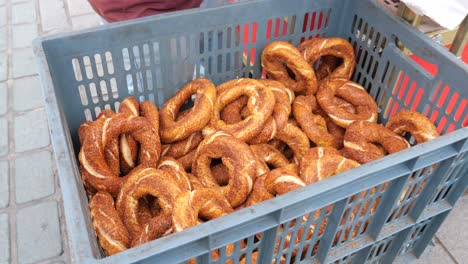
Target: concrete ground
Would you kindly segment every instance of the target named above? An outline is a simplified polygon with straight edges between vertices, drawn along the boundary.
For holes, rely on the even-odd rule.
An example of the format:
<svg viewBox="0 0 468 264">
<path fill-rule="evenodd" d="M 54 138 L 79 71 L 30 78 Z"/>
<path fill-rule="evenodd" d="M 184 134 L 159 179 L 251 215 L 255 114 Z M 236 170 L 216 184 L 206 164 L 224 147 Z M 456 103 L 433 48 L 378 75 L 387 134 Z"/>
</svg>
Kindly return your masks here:
<svg viewBox="0 0 468 264">
<path fill-rule="evenodd" d="M 83 29 L 99 25 L 100 19 L 93 12 L 85 0 L 0 0 L 0 263 L 58 263 L 70 261 L 66 227 L 64 222 L 61 193 L 52 153 L 45 110 L 30 41 L 40 35 Z M 468 196 L 465 195 L 443 225 L 434 240 L 434 245 L 427 249 L 419 263 L 468 263 Z"/>
</svg>

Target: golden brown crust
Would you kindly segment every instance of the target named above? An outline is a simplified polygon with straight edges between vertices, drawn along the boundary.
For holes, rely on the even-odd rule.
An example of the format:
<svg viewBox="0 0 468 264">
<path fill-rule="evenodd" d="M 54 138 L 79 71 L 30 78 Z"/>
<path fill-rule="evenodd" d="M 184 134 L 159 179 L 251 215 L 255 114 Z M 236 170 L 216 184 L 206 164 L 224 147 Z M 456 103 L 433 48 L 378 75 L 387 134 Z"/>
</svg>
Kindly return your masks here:
<svg viewBox="0 0 468 264">
<path fill-rule="evenodd" d="M 328 132 L 335 138 L 336 138 L 339 143 L 338 148 L 342 148 L 343 146 L 343 138 L 345 133 L 345 129 L 335 124 L 328 116 L 324 111 L 320 109 L 317 113 L 319 115 L 326 121 L 327 127 Z"/>
<path fill-rule="evenodd" d="M 351 113 L 355 114 L 356 112 L 356 108 L 350 103 L 343 99 L 339 97 L 334 97 L 333 100 L 334 104 L 338 107 L 343 109 Z M 319 109 L 323 112 L 323 111 L 320 107 Z M 326 114 L 325 111 L 324 113 Z"/>
<path fill-rule="evenodd" d="M 130 236 L 125 226 L 115 208 L 114 200 L 110 194 L 101 190 L 94 195 L 89 204 L 93 226 L 99 240 L 99 242 L 107 255 L 112 255 L 128 249 L 130 246 Z"/>
<path fill-rule="evenodd" d="M 80 144 L 81 145 L 82 145 L 85 139 L 89 133 L 90 129 L 91 131 L 91 127 L 93 123 L 94 122 L 88 121 L 87 121 L 80 125 L 80 126 L 78 130 L 78 136 Z"/>
<path fill-rule="evenodd" d="M 119 193 L 121 185 L 125 182 L 126 177 L 120 177 L 114 173 L 106 162 L 103 151 L 109 142 L 115 138 L 120 134 L 128 133 L 141 144 L 142 151 L 140 158 L 140 164 L 149 167 L 156 167 L 160 154 L 159 138 L 152 128 L 148 121 L 142 117 L 129 116 L 125 114 L 118 114 L 110 118 L 104 118 L 96 120 L 93 124 L 89 135 L 84 141 L 79 154 L 79 159 L 83 169 L 87 172 L 86 180 L 97 190 L 102 190 L 110 192 L 114 197 Z"/>
<path fill-rule="evenodd" d="M 104 156 L 107 163 L 112 171 L 115 175 L 121 175 L 120 162 L 119 139 L 118 138 L 114 138 L 109 142 L 104 151 Z"/>
<path fill-rule="evenodd" d="M 201 131 L 197 131 L 199 132 L 194 133 L 185 139 L 175 142 L 171 144 L 167 144 L 162 146 L 162 156 L 166 156 L 175 158 L 177 159 L 182 157 L 186 155 L 193 150 L 197 148 L 199 144 L 203 139 L 203 137 Z"/>
<path fill-rule="evenodd" d="M 287 147 L 286 143 L 276 138 L 272 140 L 267 143 L 272 146 L 284 155 L 284 152 Z"/>
<path fill-rule="evenodd" d="M 116 138 L 109 143 L 106 147 L 104 151 L 104 156 L 106 161 L 109 166 L 110 170 L 116 175 L 120 175 L 120 167 L 118 139 Z M 88 121 L 84 123 L 79 127 L 78 132 L 79 140 L 81 145 L 83 145 L 85 138 L 89 136 L 89 135 L 92 130 L 93 122 Z M 94 195 L 97 191 L 88 181 L 89 174 L 80 163 L 80 170 L 82 181 L 86 191 L 90 195 Z M 110 110 L 104 110 L 97 118 L 105 118 L 106 115 L 110 117 L 116 114 Z"/>
<path fill-rule="evenodd" d="M 437 129 L 433 123 L 424 115 L 418 112 L 404 110 L 391 117 L 385 126 L 392 131 L 397 134 L 402 135 L 406 132 L 410 133 L 415 139 L 418 144 L 420 144 L 433 139 L 439 136 Z"/>
<path fill-rule="evenodd" d="M 300 176 L 303 181 L 307 184 L 311 184 L 320 181 L 337 174 L 359 166 L 360 164 L 354 160 L 348 159 L 340 155 L 333 154 L 329 154 L 321 157 L 321 158 L 309 160 L 303 159 L 300 165 Z M 314 151 L 313 149 L 310 150 Z"/>
<path fill-rule="evenodd" d="M 161 149 L 160 136 L 159 133 L 159 112 L 156 106 L 156 105 L 149 101 L 145 101 L 141 103 L 140 104 L 140 110 L 141 116 L 147 119 L 152 127 L 153 127 L 153 132 L 157 135 L 158 141 L 159 142 L 155 142 L 158 148 Z M 142 149 L 140 148 L 139 158 L 140 157 L 145 154 L 143 152 L 142 154 Z"/>
<path fill-rule="evenodd" d="M 277 132 L 278 131 L 283 129 L 287 122 L 291 112 L 291 104 L 295 97 L 294 93 L 280 82 L 272 80 L 262 79 L 257 80 L 271 90 L 275 97 L 275 103 L 272 114 L 266 121 L 261 131 L 247 143 L 251 144 L 259 144 L 266 143 L 274 138 Z M 247 106 L 248 100 L 248 96 L 241 96 L 233 102 L 227 105 L 221 112 L 221 119 L 228 124 L 234 124 L 240 122 L 251 114 Z"/>
<path fill-rule="evenodd" d="M 294 116 L 302 129 L 309 139 L 313 142 L 318 146 L 325 146 L 330 147 L 339 148 L 343 145 L 339 137 L 336 137 L 329 132 L 326 120 L 320 115 L 313 113 L 318 110 L 318 105 L 314 96 L 312 94 L 307 96 L 298 96 L 293 103 L 293 110 Z"/>
<path fill-rule="evenodd" d="M 211 167 L 212 174 L 218 185 L 223 186 L 228 184 L 230 176 L 229 175 L 229 171 L 225 164 L 220 163 L 222 164 L 217 164 Z"/>
<path fill-rule="evenodd" d="M 117 201 L 117 211 L 122 218 L 132 238 L 137 237 L 142 231 L 144 226 L 138 217 L 138 208 L 139 200 L 145 196 L 150 195 L 157 198 L 157 201 L 160 207 L 160 214 L 171 214 L 175 198 L 181 191 L 176 180 L 169 174 L 162 170 L 151 168 L 146 168 L 142 166 L 138 166 L 129 174 L 128 179 L 123 186 L 119 194 Z"/>
<path fill-rule="evenodd" d="M 221 119 L 224 121 L 228 124 L 234 124 L 242 121 L 241 110 L 247 105 L 248 101 L 248 97 L 246 96 L 240 96 L 239 98 L 228 104 L 225 108 L 221 110 L 220 115 Z"/>
<path fill-rule="evenodd" d="M 162 170 L 170 174 L 178 184 L 179 188 L 183 191 L 187 191 L 192 190 L 191 185 L 186 172 L 181 163 L 175 159 L 171 157 L 164 157 L 159 160 L 159 163 L 156 169 L 158 169 Z"/>
<path fill-rule="evenodd" d="M 119 155 L 120 159 L 120 169 L 123 175 L 127 174 L 136 166 L 138 155 L 139 148 L 138 144 L 134 138 L 129 135 L 125 134 L 121 134 L 119 140 L 119 147 L 120 151 Z"/>
<path fill-rule="evenodd" d="M 259 167 L 268 169 L 269 165 L 274 168 L 278 168 L 286 166 L 290 163 L 289 162 L 280 151 L 275 148 L 274 146 L 266 144 L 260 144 L 256 145 L 250 145 L 251 149 L 257 158 L 257 162 L 259 163 Z M 262 174 L 266 172 L 265 170 Z"/>
<path fill-rule="evenodd" d="M 122 134 L 119 141 L 120 157 L 120 169 L 124 175 L 128 174 L 136 165 L 138 156 L 138 142 L 130 135 Z M 126 97 L 121 103 L 119 109 L 119 113 L 124 113 L 131 116 L 139 116 L 140 109 L 138 101 L 132 97 Z"/>
<path fill-rule="evenodd" d="M 262 54 L 262 66 L 270 78 L 281 82 L 294 91 L 294 92 L 302 94 L 315 94 L 317 87 L 317 80 L 314 72 L 311 66 L 307 62 L 297 48 L 288 42 L 280 41 L 275 41 L 266 46 Z M 287 68 L 293 72 L 295 76 L 291 78 L 288 73 Z"/>
<path fill-rule="evenodd" d="M 159 136 L 159 112 L 156 106 L 152 102 L 148 101 L 145 101 L 139 104 L 141 116 L 146 118 L 150 123 L 154 129 L 158 134 Z"/>
<path fill-rule="evenodd" d="M 242 141 L 228 134 L 221 132 L 217 132 L 204 139 L 197 150 L 192 167 L 192 172 L 206 188 L 215 187 L 219 187 L 221 192 L 225 195 L 233 207 L 235 207 L 243 203 L 252 189 L 253 182 L 255 178 L 255 172 L 256 164 L 255 157 L 248 145 Z M 213 176 L 210 165 L 213 158 L 221 158 L 224 165 L 228 167 L 230 177 L 229 182 L 226 186 L 220 187 Z"/>
<path fill-rule="evenodd" d="M 119 109 L 119 113 L 124 113 L 128 115 L 135 116 L 139 116 L 139 114 L 140 110 L 138 101 L 134 98 L 132 97 L 126 97 L 121 103 Z"/>
<path fill-rule="evenodd" d="M 292 151 L 293 151 L 296 162 L 298 162 L 305 153 L 310 147 L 309 137 L 304 133 L 301 129 L 294 125 L 292 121 L 288 121 L 288 122 L 284 129 L 276 134 L 276 138 L 282 141 L 287 144 Z"/>
<path fill-rule="evenodd" d="M 254 184 L 252 191 L 243 205 L 239 207 L 243 208 L 268 200 L 274 197 L 274 195 L 269 192 L 265 187 L 265 181 L 267 174 L 268 173 L 265 174 L 257 177 Z"/>
<path fill-rule="evenodd" d="M 154 202 L 153 197 L 147 196 L 143 197 L 139 200 L 138 208 L 137 213 L 138 211 L 138 217 L 139 221 L 142 225 L 147 224 L 152 217 Z"/>
<path fill-rule="evenodd" d="M 265 123 L 272 113 L 275 105 L 275 98 L 273 92 L 267 87 L 258 81 L 253 79 L 237 79 L 221 84 L 217 90 L 217 98 L 213 117 L 210 125 L 216 130 L 225 132 L 247 142 L 260 133 Z M 247 105 L 250 115 L 238 123 L 229 124 L 222 120 L 220 114 L 221 110 L 241 96 L 247 96 L 249 97 Z"/>
<path fill-rule="evenodd" d="M 318 82 L 324 79 L 330 75 L 338 66 L 339 65 L 337 57 L 329 55 L 328 55 L 321 57 L 320 63 L 318 67 L 315 71 Z"/>
<path fill-rule="evenodd" d="M 299 175 L 299 165 L 294 163 L 291 163 L 281 168 L 286 168 L 284 169 L 288 170 L 295 175 Z"/>
<path fill-rule="evenodd" d="M 177 159 L 178 163 L 179 161 L 187 172 L 191 172 L 192 170 L 192 166 L 195 156 L 197 149 L 195 149 L 193 150 L 187 154 Z"/>
<path fill-rule="evenodd" d="M 377 146 L 374 143 L 380 144 L 384 148 L 387 153 L 391 154 L 410 147 L 409 143 L 402 137 L 381 125 L 372 122 L 362 121 L 356 121 L 347 128 L 344 138 L 344 147 L 341 151 L 344 156 L 357 161 L 362 164 L 366 163 L 384 156 L 386 154 Z"/>
<path fill-rule="evenodd" d="M 81 177 L 85 190 L 88 195 L 88 199 L 89 198 L 94 195 L 97 191 L 89 182 L 88 180 L 89 176 L 89 173 L 85 170 L 81 164 L 80 165 L 80 171 Z"/>
<path fill-rule="evenodd" d="M 265 187 L 270 194 L 277 195 L 281 195 L 291 191 L 293 191 L 306 185 L 300 177 L 295 174 L 295 171 L 291 170 L 287 167 L 275 169 L 266 174 L 265 183 L 264 181 Z"/>
<path fill-rule="evenodd" d="M 316 104 L 317 108 L 312 112 L 315 114 L 319 115 L 325 120 L 327 128 L 329 134 L 336 138 L 339 143 L 339 144 L 338 148 L 342 148 L 342 144 L 345 131 L 345 129 L 335 124 L 325 111 L 324 111 L 316 101 Z M 356 113 L 356 110 L 354 106 L 348 102 L 338 97 L 334 97 L 333 101 L 336 106 L 345 110 L 351 113 Z"/>
<path fill-rule="evenodd" d="M 161 214 L 149 220 L 149 222 L 143 226 L 140 233 L 139 233 L 133 238 L 131 243 L 131 247 L 135 247 L 139 245 L 143 244 L 172 233 L 172 214 Z"/>
<path fill-rule="evenodd" d="M 160 111 L 160 132 L 161 140 L 165 143 L 170 143 L 182 140 L 199 131 L 208 124 L 212 116 L 214 106 L 216 97 L 216 89 L 212 82 L 202 77 L 191 82 L 186 85 L 164 104 Z M 181 106 L 194 94 L 196 94 L 196 98 L 192 109 L 189 113 L 179 120 L 175 121 Z"/>
<path fill-rule="evenodd" d="M 309 64 L 312 65 L 317 61 L 323 56 L 330 55 L 339 58 L 343 58 L 343 63 L 327 76 L 327 78 L 339 78 L 350 79 L 354 71 L 355 65 L 355 61 L 354 50 L 350 43 L 344 39 L 338 38 L 316 38 L 304 42 L 299 45 L 298 49 Z M 327 58 L 327 63 L 330 64 L 333 62 L 330 58 L 324 57 Z M 321 72 L 320 76 L 320 80 L 323 79 L 323 73 Z"/>
<path fill-rule="evenodd" d="M 268 118 L 264 125 L 264 126 L 260 133 L 256 135 L 253 139 L 249 140 L 249 144 L 259 144 L 266 143 L 271 140 L 275 137 L 278 131 L 282 130 L 287 123 L 289 117 L 291 113 L 291 105 L 295 97 L 294 92 L 290 90 L 282 83 L 277 81 L 264 79 L 260 79 L 259 81 L 267 87 L 272 91 L 275 97 L 275 104 L 273 109 L 272 116 Z"/>
<path fill-rule="evenodd" d="M 378 112 L 378 108 L 373 98 L 365 91 L 363 87 L 356 83 L 343 79 L 328 79 L 328 78 L 321 83 L 316 96 L 317 100 L 321 107 L 328 115 L 334 123 L 342 127 L 347 128 L 352 122 L 362 120 L 377 123 Z M 339 107 L 334 99 L 335 96 L 339 97 L 354 105 L 356 109 L 356 113 L 352 113 L 341 107 Z"/>
<path fill-rule="evenodd" d="M 245 203 L 241 206 L 238 207 L 238 209 L 244 208 L 267 200 L 272 198 L 278 195 L 288 192 L 300 187 L 299 185 L 306 186 L 301 179 L 297 177 L 298 173 L 299 173 L 298 166 L 294 164 L 289 164 L 285 166 L 266 173 L 258 177 L 255 181 L 253 189 Z M 292 177 L 288 177 L 288 175 L 292 175 Z"/>
<path fill-rule="evenodd" d="M 173 231 L 178 232 L 190 227 L 197 225 L 198 216 L 211 220 L 233 212 L 232 208 L 224 195 L 213 189 L 209 189 L 208 188 L 183 192 L 176 197 L 174 204 L 174 208 L 172 216 L 173 226 Z"/>
<path fill-rule="evenodd" d="M 337 149 L 330 147 L 315 147 L 310 149 L 304 154 L 303 158 L 303 162 L 301 159 L 301 164 L 302 162 L 306 163 L 310 161 L 311 160 L 323 158 L 326 155 L 340 155 L 340 153 Z"/>
<path fill-rule="evenodd" d="M 108 143 L 105 149 L 105 159 L 111 169 L 116 175 L 120 175 L 121 171 L 120 166 L 120 160 L 119 139 L 115 138 Z M 115 115 L 115 112 L 111 110 L 104 110 L 99 114 L 98 119 L 103 118 L 109 118 Z"/>
<path fill-rule="evenodd" d="M 196 190 L 203 189 L 204 187 L 201 183 L 196 176 L 190 173 L 187 173 L 187 177 L 189 180 L 191 186 L 191 190 Z"/>
</svg>

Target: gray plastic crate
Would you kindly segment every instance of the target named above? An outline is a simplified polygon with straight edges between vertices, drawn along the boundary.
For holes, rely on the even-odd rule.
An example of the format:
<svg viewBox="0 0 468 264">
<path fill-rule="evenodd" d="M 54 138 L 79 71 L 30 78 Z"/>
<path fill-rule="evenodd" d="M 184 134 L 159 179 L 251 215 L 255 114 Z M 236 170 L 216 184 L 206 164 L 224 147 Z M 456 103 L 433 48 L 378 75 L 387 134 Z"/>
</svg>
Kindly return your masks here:
<svg viewBox="0 0 468 264">
<path fill-rule="evenodd" d="M 80 263 L 124 263 L 133 262 L 156 263 L 180 263 L 196 257 L 199 263 L 221 263 L 230 258 L 236 263 L 241 255 L 251 256 L 253 250 L 259 251 L 258 263 L 278 263 L 282 260 L 304 263 L 314 262 L 327 263 L 390 263 L 398 258 L 411 259 L 420 255 L 467 186 L 468 114 L 468 73 L 466 65 L 442 48 L 379 6 L 376 1 L 340 0 L 263 0 L 235 4 L 218 8 L 186 11 L 101 27 L 82 32 L 42 38 L 36 41 L 35 50 L 40 68 L 52 138 L 63 195 L 68 234 L 73 260 Z M 236 77 L 261 77 L 260 55 L 265 44 L 275 40 L 286 40 L 298 45 L 302 40 L 318 36 L 338 36 L 349 40 L 355 46 L 357 65 L 354 80 L 362 84 L 377 101 L 380 108 L 380 122 L 385 123 L 391 113 L 404 108 L 418 110 L 430 116 L 445 136 L 386 157 L 296 191 L 110 257 L 103 257 L 92 228 L 86 195 L 82 185 L 77 164 L 77 129 L 81 123 L 96 116 L 104 108 L 116 109 L 118 102 L 128 96 L 151 100 L 160 105 L 195 75 L 200 76 L 200 70 L 217 84 Z M 317 226 L 326 225 L 323 233 L 315 232 L 312 237 L 301 237 L 300 243 L 275 252 L 275 242 L 283 243 L 288 233 L 295 237 L 300 226 Z M 429 73 L 401 52 L 395 45 L 396 37 L 417 55 L 438 67 L 436 75 Z M 352 210 L 362 210 L 365 204 L 380 202 L 375 212 L 367 211 L 342 225 L 340 219 L 349 219 Z M 310 216 L 305 223 L 301 221 L 302 216 L 323 208 L 317 220 Z M 234 242 L 237 248 L 232 256 L 226 256 L 225 246 Z M 220 259 L 212 261 L 210 252 L 219 248 Z M 351 196 L 366 190 L 366 196 L 351 201 Z M 294 249 L 304 252 L 303 256 L 290 259 Z M 347 228 L 356 231 L 356 236 L 343 237 Z M 247 248 L 240 248 L 240 240 L 245 240 Z M 297 218 L 296 226 L 288 225 Z M 382 192 L 384 183 L 389 186 Z"/>
</svg>

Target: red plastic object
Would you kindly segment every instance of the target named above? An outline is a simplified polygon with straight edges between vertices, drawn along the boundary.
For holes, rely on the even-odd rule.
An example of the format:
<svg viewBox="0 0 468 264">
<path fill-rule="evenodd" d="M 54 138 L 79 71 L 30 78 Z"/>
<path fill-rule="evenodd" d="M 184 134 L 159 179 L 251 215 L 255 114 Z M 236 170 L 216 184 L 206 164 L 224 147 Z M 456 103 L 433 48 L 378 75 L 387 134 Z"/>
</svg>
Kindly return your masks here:
<svg viewBox="0 0 468 264">
<path fill-rule="evenodd" d="M 433 75 L 436 75 L 437 71 L 437 66 L 429 63 L 418 57 L 414 55 L 409 56 L 424 68 L 430 73 Z M 463 52 L 461 57 L 462 61 L 468 64 L 468 45 L 466 45 Z M 446 48 L 449 49 L 450 49 L 451 45 L 447 45 Z"/>
</svg>

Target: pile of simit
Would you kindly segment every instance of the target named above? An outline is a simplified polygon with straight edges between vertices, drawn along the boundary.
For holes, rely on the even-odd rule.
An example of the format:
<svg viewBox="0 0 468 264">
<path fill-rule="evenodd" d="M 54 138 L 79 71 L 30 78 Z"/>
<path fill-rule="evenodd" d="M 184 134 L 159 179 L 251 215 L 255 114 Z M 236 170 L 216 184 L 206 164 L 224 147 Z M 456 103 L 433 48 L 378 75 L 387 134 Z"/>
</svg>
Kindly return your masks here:
<svg viewBox="0 0 468 264">
<path fill-rule="evenodd" d="M 159 111 L 151 102 L 138 103 L 134 98 L 127 98 L 122 102 L 118 113 L 108 110 L 103 111 L 95 121 L 84 123 L 79 130 L 81 146 L 79 157 L 83 183 L 89 195 L 92 220 L 100 243 L 106 254 L 111 255 L 152 240 L 190 227 L 324 179 L 362 164 L 410 147 L 402 133 L 409 133 L 420 143 L 437 137 L 438 133 L 433 124 L 422 114 L 410 111 L 403 111 L 393 116 L 385 126 L 377 124 L 378 108 L 374 100 L 360 85 L 350 81 L 355 65 L 353 48 L 347 41 L 337 38 L 321 38 L 304 42 L 296 47 L 287 42 L 278 41 L 267 45 L 262 54 L 262 65 L 269 79 L 234 79 L 216 87 L 209 80 L 201 78 L 190 82 L 165 103 Z M 194 107 L 184 111 L 178 111 L 195 93 Z"/>
</svg>

